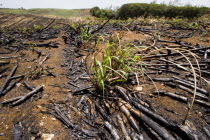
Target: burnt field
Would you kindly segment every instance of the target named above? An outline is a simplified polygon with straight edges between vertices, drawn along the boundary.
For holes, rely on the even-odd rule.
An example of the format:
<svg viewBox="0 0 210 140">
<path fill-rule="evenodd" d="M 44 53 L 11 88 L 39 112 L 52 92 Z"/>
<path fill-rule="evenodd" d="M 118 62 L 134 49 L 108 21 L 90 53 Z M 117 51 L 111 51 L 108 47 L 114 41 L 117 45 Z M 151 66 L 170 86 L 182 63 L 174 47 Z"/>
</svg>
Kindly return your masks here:
<svg viewBox="0 0 210 140">
<path fill-rule="evenodd" d="M 58 19 L 28 15 L 0 14 L 0 101 L 1 105 L 0 112 L 0 139 L 56 139 L 60 140 L 67 139 L 124 139 L 128 140 L 181 139 L 209 139 L 209 118 L 210 66 L 210 23 L 208 19 L 198 21 L 155 19 L 138 19 L 130 21 L 117 21 L 113 20 L 105 21 L 76 21 L 76 19 Z"/>
</svg>

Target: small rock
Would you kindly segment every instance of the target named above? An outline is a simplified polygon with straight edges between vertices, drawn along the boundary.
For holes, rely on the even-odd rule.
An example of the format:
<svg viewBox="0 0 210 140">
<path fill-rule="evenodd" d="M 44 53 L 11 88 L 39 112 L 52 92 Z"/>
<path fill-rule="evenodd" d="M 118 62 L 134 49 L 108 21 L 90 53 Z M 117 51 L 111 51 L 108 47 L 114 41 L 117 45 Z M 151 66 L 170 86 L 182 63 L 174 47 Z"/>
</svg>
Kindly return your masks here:
<svg viewBox="0 0 210 140">
<path fill-rule="evenodd" d="M 36 139 L 33 135 L 31 138 L 31 140 L 35 140 Z"/>
<path fill-rule="evenodd" d="M 158 70 L 158 74 L 162 74 L 162 73 L 161 69 L 159 72 Z"/>
<path fill-rule="evenodd" d="M 42 120 L 41 119 L 40 126 L 43 126 L 44 124 Z"/>
<path fill-rule="evenodd" d="M 23 84 L 20 83 L 17 83 L 16 86 L 19 87 Z"/>
<path fill-rule="evenodd" d="M 35 107 L 40 108 L 43 106 L 38 105 Z"/>
<path fill-rule="evenodd" d="M 202 113 L 198 111 L 196 111 L 194 112 L 200 116 L 202 116 Z"/>
<path fill-rule="evenodd" d="M 41 140 L 52 140 L 54 136 L 54 134 L 41 134 Z"/>
<path fill-rule="evenodd" d="M 142 91 L 143 89 L 143 87 L 141 86 L 136 86 L 135 89 L 137 91 Z"/>
<path fill-rule="evenodd" d="M 84 112 L 87 114 L 89 113 L 89 109 L 87 107 Z"/>
<path fill-rule="evenodd" d="M 131 84 L 135 85 L 137 83 L 133 80 L 132 79 Z"/>
<path fill-rule="evenodd" d="M 154 97 L 154 95 L 153 94 L 149 94 L 150 97 Z"/>
<path fill-rule="evenodd" d="M 41 112 L 47 112 L 47 110 L 45 109 L 40 109 Z M 45 119 L 45 118 L 44 117 L 44 119 Z"/>
<path fill-rule="evenodd" d="M 5 128 L 8 129 L 9 128 L 8 125 L 5 125 Z"/>
<path fill-rule="evenodd" d="M 54 121 L 57 119 L 55 118 L 50 118 Z"/>
<path fill-rule="evenodd" d="M 0 133 L 0 136 L 4 136 L 5 134 L 4 133 Z"/>
</svg>

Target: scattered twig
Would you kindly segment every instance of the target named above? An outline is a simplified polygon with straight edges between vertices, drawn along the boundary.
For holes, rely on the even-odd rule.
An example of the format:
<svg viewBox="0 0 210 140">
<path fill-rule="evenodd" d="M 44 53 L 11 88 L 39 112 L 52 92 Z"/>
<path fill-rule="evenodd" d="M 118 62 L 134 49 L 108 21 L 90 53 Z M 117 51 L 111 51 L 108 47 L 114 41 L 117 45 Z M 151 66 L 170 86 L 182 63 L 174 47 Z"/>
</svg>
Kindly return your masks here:
<svg viewBox="0 0 210 140">
<path fill-rule="evenodd" d="M 93 85 L 88 86 L 82 87 L 71 92 L 74 94 L 88 89 L 93 88 Z"/>
<path fill-rule="evenodd" d="M 190 88 L 194 89 L 195 87 L 194 85 L 190 84 L 185 81 L 183 81 L 176 79 L 178 80 L 174 80 L 175 82 Z M 198 87 L 196 87 L 197 92 L 198 91 L 206 95 L 210 94 L 207 92 L 209 91 L 207 91 L 204 89 L 202 89 Z"/>
<path fill-rule="evenodd" d="M 172 82 L 174 80 L 171 78 L 151 78 L 151 80 L 161 82 Z"/>
<path fill-rule="evenodd" d="M 111 16 L 105 23 L 95 30 L 94 30 L 90 33 L 93 34 L 103 28 L 111 19 Z"/>
<path fill-rule="evenodd" d="M 74 62 L 73 60 L 70 62 L 69 69 L 70 70 L 74 69 L 73 68 Z"/>
<path fill-rule="evenodd" d="M 47 54 L 49 55 L 46 55 L 44 59 L 40 62 L 39 63 L 37 66 L 39 67 L 40 66 L 48 59 L 50 58 L 51 54 Z"/>
<path fill-rule="evenodd" d="M 9 64 L 10 62 L 11 61 L 1 60 L 0 62 L 0 66 L 3 65 Z"/>
<path fill-rule="evenodd" d="M 8 86 L 7 87 L 2 93 L 1 96 L 3 96 L 8 92 L 16 85 L 16 81 L 13 82 Z"/>
<path fill-rule="evenodd" d="M 209 139 L 210 139 L 210 132 L 204 125 L 203 130 Z"/>
<path fill-rule="evenodd" d="M 21 57 L 23 55 L 18 55 L 20 56 L 10 56 L 4 57 L 0 57 L 0 61 L 2 59 L 8 59 Z"/>
<path fill-rule="evenodd" d="M 23 102 L 35 94 L 43 89 L 43 86 L 39 86 L 39 87 L 35 89 L 27 94 L 23 96 L 21 97 L 23 98 L 21 98 L 12 104 L 12 106 L 15 106 Z"/>
<path fill-rule="evenodd" d="M 130 122 L 132 127 L 138 132 L 140 132 L 140 129 L 138 124 L 134 118 L 132 116 L 129 111 L 122 102 L 119 102 L 118 104 L 120 108 L 120 109 L 126 116 Z"/>
<path fill-rule="evenodd" d="M 166 66 L 166 64 L 145 64 L 148 66 Z M 190 64 L 182 63 L 183 64 L 178 64 L 181 66 L 190 66 Z M 175 64 L 168 64 L 168 66 L 175 66 Z M 206 64 L 199 64 L 200 67 L 201 66 L 206 66 Z M 197 66 L 199 66 L 196 64 L 191 64 L 196 67 Z"/>
<path fill-rule="evenodd" d="M 188 92 L 189 93 L 193 95 L 194 94 L 192 90 L 186 87 L 181 85 L 177 85 L 177 87 Z M 208 97 L 200 92 L 196 92 L 196 97 L 197 97 L 201 98 L 205 100 L 209 100 Z"/>
<path fill-rule="evenodd" d="M 107 115 L 106 111 L 102 108 L 101 107 L 97 102 L 95 102 L 95 106 L 96 108 L 99 112 L 105 121 L 110 121 L 111 120 L 109 116 Z"/>
<path fill-rule="evenodd" d="M 58 48 L 57 43 L 52 42 L 48 42 L 48 43 L 39 44 L 31 43 L 23 43 L 23 45 L 34 45 L 36 47 L 43 47 L 44 46 L 45 47 Z"/>
<path fill-rule="evenodd" d="M 119 123 L 124 136 L 125 140 L 131 140 L 130 136 L 129 136 L 123 121 L 122 117 L 119 115 L 117 116 L 118 122 Z"/>
<path fill-rule="evenodd" d="M 172 123 L 167 120 L 158 114 L 154 112 L 151 111 L 145 107 L 141 105 L 136 102 L 132 102 L 133 105 L 138 109 L 146 114 L 150 116 L 154 119 L 158 121 L 160 123 L 165 124 L 163 125 L 170 127 L 168 126 L 172 127 L 175 127 L 175 124 Z"/>
<path fill-rule="evenodd" d="M 158 43 L 159 42 L 172 43 L 177 43 L 179 41 L 171 41 L 158 39 Z"/>
<path fill-rule="evenodd" d="M 128 96 L 126 94 L 126 90 L 123 88 L 119 86 L 115 86 L 115 88 L 123 97 L 126 101 L 129 101 L 130 100 Z"/>
<path fill-rule="evenodd" d="M 167 54 L 161 54 L 157 55 L 151 55 L 146 57 L 142 57 L 145 59 L 146 58 L 151 58 L 164 57 L 169 55 Z M 210 49 L 210 45 L 209 47 L 201 48 L 191 49 L 188 51 L 195 52 L 201 50 L 205 50 Z M 176 53 L 171 53 L 170 56 L 172 56 L 180 54 L 180 52 L 174 52 Z M 187 51 L 181 51 L 181 53 L 185 53 Z"/>
<path fill-rule="evenodd" d="M 85 97 L 88 102 L 89 102 L 90 106 L 90 112 L 91 118 L 95 117 L 95 105 L 91 99 L 87 97 Z"/>
<path fill-rule="evenodd" d="M 26 82 L 24 80 L 23 84 L 27 89 L 31 91 L 34 90 L 34 87 L 31 86 Z"/>
<path fill-rule="evenodd" d="M 0 70 L 0 74 L 7 70 L 9 68 L 7 67 L 4 68 Z"/>
<path fill-rule="evenodd" d="M 155 122 L 147 117 L 143 114 L 141 113 L 137 110 L 130 106 L 129 107 L 127 103 L 126 106 L 126 108 L 127 106 L 129 110 L 133 113 L 139 117 L 140 117 L 140 119 L 150 127 L 160 136 L 165 140 L 175 140 L 175 138 L 168 132 L 163 128 L 161 127 Z"/>
<path fill-rule="evenodd" d="M 23 74 L 21 75 L 11 77 L 11 80 L 18 79 L 18 78 L 22 78 L 26 75 Z"/>
<path fill-rule="evenodd" d="M 187 103 L 188 101 L 187 97 L 181 96 L 173 93 L 161 91 L 157 92 L 153 92 L 154 94 L 158 94 L 159 92 L 160 95 L 169 96 L 170 97 L 181 101 Z M 195 103 L 208 107 L 210 107 L 210 104 L 206 102 L 196 99 L 195 98 Z"/>
<path fill-rule="evenodd" d="M 24 96 L 20 96 L 13 98 L 2 102 L 0 103 L 4 105 L 7 104 L 14 102 L 22 98 Z"/>
<path fill-rule="evenodd" d="M 56 106 L 54 107 L 56 108 L 54 108 L 56 112 L 57 113 L 53 113 L 54 116 L 62 122 L 69 128 L 71 128 L 75 130 L 80 131 L 84 134 L 90 137 L 95 137 L 97 136 L 97 132 L 92 131 L 81 128 L 79 126 L 72 123 L 70 121 L 68 117 L 62 113 L 60 109 Z"/>
<path fill-rule="evenodd" d="M 113 127 L 115 126 L 113 126 L 107 121 L 104 122 L 105 125 L 109 130 L 115 140 L 120 140 L 120 138 L 118 134 L 116 129 Z"/>
<path fill-rule="evenodd" d="M 76 105 L 76 107 L 79 107 L 85 98 L 83 94 Z"/>
<path fill-rule="evenodd" d="M 54 23 L 55 19 L 53 19 L 47 26 L 38 31 L 40 33 L 47 29 L 49 27 Z"/>
<path fill-rule="evenodd" d="M 54 116 L 63 122 L 66 126 L 70 128 L 74 128 L 74 124 L 70 122 L 68 118 L 63 114 L 57 106 L 54 107 L 56 108 L 54 108 L 57 114 L 53 114 Z"/>
<path fill-rule="evenodd" d="M 0 95 L 1 97 L 2 93 L 6 88 L 10 82 L 11 80 L 11 78 L 14 74 L 18 66 L 18 65 L 17 63 L 11 72 L 8 76 L 4 83 L 3 84 L 0 89 Z"/>
<path fill-rule="evenodd" d="M 77 88 L 79 88 L 79 86 L 71 82 L 68 82 L 68 83 Z"/>
</svg>

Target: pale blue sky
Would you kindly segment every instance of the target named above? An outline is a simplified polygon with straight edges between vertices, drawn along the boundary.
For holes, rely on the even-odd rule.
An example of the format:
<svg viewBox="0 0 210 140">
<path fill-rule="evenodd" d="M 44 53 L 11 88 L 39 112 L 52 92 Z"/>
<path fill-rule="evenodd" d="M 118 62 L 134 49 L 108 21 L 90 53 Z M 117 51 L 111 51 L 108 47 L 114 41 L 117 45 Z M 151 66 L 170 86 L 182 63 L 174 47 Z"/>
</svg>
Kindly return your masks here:
<svg viewBox="0 0 210 140">
<path fill-rule="evenodd" d="M 121 4 L 129 3 L 133 3 L 137 2 L 144 3 L 149 3 L 155 0 L 0 0 L 0 4 L 2 4 L 1 8 L 20 8 L 22 7 L 27 9 L 32 8 L 55 8 L 72 9 L 91 8 L 95 6 L 98 6 L 102 8 L 109 8 L 110 6 L 115 7 L 123 5 Z M 160 2 L 168 3 L 171 1 L 179 1 L 179 4 L 189 4 L 200 6 L 205 6 L 210 7 L 210 0 L 156 0 L 157 3 L 162 3 Z"/>
</svg>

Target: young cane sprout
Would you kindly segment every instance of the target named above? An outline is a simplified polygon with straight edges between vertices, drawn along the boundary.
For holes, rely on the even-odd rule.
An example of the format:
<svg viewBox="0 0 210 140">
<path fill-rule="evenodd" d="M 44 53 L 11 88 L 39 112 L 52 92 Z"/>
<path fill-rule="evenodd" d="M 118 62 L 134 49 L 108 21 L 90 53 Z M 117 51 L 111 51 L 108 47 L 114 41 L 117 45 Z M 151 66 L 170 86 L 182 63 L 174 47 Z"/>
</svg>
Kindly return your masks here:
<svg viewBox="0 0 210 140">
<path fill-rule="evenodd" d="M 152 78 L 148 76 L 145 72 L 144 68 L 147 64 L 147 60 L 153 59 L 153 55 L 150 54 L 155 54 L 162 51 L 168 51 L 174 52 L 181 55 L 189 64 L 190 68 L 183 66 L 175 61 L 168 59 L 160 59 L 165 62 L 170 63 L 185 71 L 192 72 L 194 79 L 194 89 L 193 93 L 192 101 L 183 122 L 185 123 L 186 119 L 187 119 L 195 101 L 197 85 L 197 77 L 206 81 L 201 75 L 201 71 L 199 66 L 198 59 L 199 57 L 195 54 L 188 50 L 180 48 L 164 48 L 158 49 L 157 47 L 153 46 L 148 47 L 144 46 L 136 46 L 130 43 L 123 46 L 118 33 L 115 40 L 109 41 L 108 40 L 106 49 L 100 51 L 102 56 L 102 60 L 100 61 L 96 59 L 96 55 L 94 56 L 93 69 L 88 73 L 92 76 L 92 81 L 96 88 L 100 91 L 105 95 L 111 85 L 120 82 L 125 82 L 128 77 L 128 73 L 131 72 L 135 74 L 137 83 L 139 86 L 138 74 L 146 75 L 150 79 L 158 92 L 158 89 L 154 81 L 152 81 Z M 195 59 L 198 69 L 194 68 L 192 62 L 189 58 L 191 56 Z M 136 54 L 136 52 L 140 52 L 140 54 Z M 196 73 L 196 69 L 197 70 L 199 74 Z"/>
<path fill-rule="evenodd" d="M 87 72 L 91 75 L 92 73 L 92 81 L 95 86 L 98 90 L 102 91 L 103 95 L 104 95 L 111 84 L 113 84 L 126 81 L 128 77 L 128 73 L 131 72 L 135 73 L 137 76 L 137 70 L 140 69 L 140 68 L 136 62 L 139 58 L 139 56 L 132 55 L 134 48 L 129 47 L 131 46 L 130 44 L 126 44 L 125 46 L 120 45 L 120 41 L 119 37 L 115 37 L 117 38 L 113 41 L 114 42 L 108 41 L 106 45 L 107 46 L 105 50 L 101 50 L 99 54 L 99 52 L 95 54 L 94 59 L 94 61 L 92 65 L 93 67 L 92 71 Z M 102 60 L 100 61 L 96 59 L 97 55 L 103 55 L 102 56 Z M 137 83 L 139 83 L 138 80 L 137 78 Z"/>
</svg>

